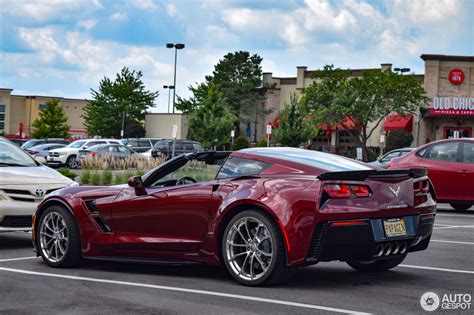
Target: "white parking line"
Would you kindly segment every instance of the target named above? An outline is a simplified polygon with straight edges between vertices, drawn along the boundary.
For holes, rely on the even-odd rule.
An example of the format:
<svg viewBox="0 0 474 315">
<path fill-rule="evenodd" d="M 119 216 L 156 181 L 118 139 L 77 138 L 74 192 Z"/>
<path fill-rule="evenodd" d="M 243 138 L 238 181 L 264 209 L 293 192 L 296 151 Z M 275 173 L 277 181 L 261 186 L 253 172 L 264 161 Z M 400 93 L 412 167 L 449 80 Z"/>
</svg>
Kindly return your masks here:
<svg viewBox="0 0 474 315">
<path fill-rule="evenodd" d="M 456 241 L 440 240 L 432 240 L 434 239 L 430 240 L 430 242 L 448 243 L 459 244 L 470 245 L 474 245 L 474 242 L 468 242 Z"/>
<path fill-rule="evenodd" d="M 455 273 L 474 274 L 474 271 L 465 270 L 451 269 L 442 268 L 432 267 L 423 266 L 409 265 L 404 265 L 399 265 L 399 267 L 401 267 L 417 269 L 431 270 L 449 272 Z"/>
<path fill-rule="evenodd" d="M 17 261 L 22 260 L 34 259 L 38 257 L 34 256 L 31 256 L 29 257 L 22 257 L 16 258 L 4 259 L 0 259 L 0 262 Z"/>
<path fill-rule="evenodd" d="M 461 217 L 474 219 L 474 214 L 472 215 L 467 215 L 451 213 L 447 213 L 441 212 L 443 213 L 438 212 L 437 211 L 436 216 L 445 217 Z"/>
<path fill-rule="evenodd" d="M 217 292 L 211 291 L 191 289 L 176 287 L 156 285 L 140 283 L 121 281 L 84 277 L 38 272 L 18 269 L 0 267 L 0 271 L 4 271 L 23 274 L 48 277 L 59 278 L 73 280 L 112 284 L 155 289 L 178 292 L 182 292 L 205 295 L 222 297 L 259 302 L 310 309 L 339 313 L 350 314 L 371 314 L 356 311 L 336 308 L 310 304 L 264 298 L 235 294 Z"/>
<path fill-rule="evenodd" d="M 434 229 L 442 229 L 459 228 L 474 228 L 474 225 L 446 225 L 444 226 L 435 226 Z"/>
</svg>

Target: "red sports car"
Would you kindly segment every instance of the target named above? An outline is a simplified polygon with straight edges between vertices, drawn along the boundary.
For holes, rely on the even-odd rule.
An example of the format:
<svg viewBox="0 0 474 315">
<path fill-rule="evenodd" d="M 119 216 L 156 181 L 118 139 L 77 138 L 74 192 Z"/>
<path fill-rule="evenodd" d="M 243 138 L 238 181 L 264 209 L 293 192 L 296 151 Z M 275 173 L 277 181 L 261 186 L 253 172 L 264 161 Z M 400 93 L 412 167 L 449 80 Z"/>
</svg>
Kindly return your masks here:
<svg viewBox="0 0 474 315">
<path fill-rule="evenodd" d="M 469 209 L 474 203 L 474 139 L 470 138 L 464 138 L 462 139 L 452 139 L 435 141 L 422 146 L 402 157 L 392 160 L 387 167 L 390 169 L 403 169 L 417 167 L 428 169 L 428 175 L 434 186 L 438 202 L 450 203 L 453 208 L 461 211 Z"/>
<path fill-rule="evenodd" d="M 245 285 L 256 285 L 274 283 L 289 278 L 297 266 L 305 266 L 323 261 L 342 260 L 357 270 L 370 271 L 383 271 L 395 267 L 403 261 L 407 253 L 426 249 L 430 240 L 436 211 L 433 190 L 424 169 L 380 171 L 350 159 L 326 153 L 290 148 L 255 148 L 232 152 L 203 152 L 178 156 L 141 177 L 130 178 L 127 186 L 66 188 L 49 195 L 39 206 L 34 216 L 33 241 L 36 252 L 51 267 L 65 267 L 77 264 L 83 258 L 110 259 L 117 260 L 172 261 L 181 260 L 224 265 L 233 278 Z"/>
</svg>

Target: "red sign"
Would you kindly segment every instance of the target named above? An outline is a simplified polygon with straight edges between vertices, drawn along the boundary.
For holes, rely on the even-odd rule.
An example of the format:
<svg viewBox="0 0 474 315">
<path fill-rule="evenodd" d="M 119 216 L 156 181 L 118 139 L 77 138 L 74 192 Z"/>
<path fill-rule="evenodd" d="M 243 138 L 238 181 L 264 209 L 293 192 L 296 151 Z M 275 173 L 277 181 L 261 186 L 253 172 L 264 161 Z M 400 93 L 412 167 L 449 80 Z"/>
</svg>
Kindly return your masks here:
<svg viewBox="0 0 474 315">
<path fill-rule="evenodd" d="M 438 109 L 430 108 L 429 111 L 430 116 L 474 116 L 474 110 L 466 110 L 442 109 Z"/>
<path fill-rule="evenodd" d="M 449 73 L 449 81 L 454 85 L 460 85 L 464 80 L 464 73 L 462 70 L 458 69 L 454 68 L 456 69 L 452 69 Z"/>
</svg>

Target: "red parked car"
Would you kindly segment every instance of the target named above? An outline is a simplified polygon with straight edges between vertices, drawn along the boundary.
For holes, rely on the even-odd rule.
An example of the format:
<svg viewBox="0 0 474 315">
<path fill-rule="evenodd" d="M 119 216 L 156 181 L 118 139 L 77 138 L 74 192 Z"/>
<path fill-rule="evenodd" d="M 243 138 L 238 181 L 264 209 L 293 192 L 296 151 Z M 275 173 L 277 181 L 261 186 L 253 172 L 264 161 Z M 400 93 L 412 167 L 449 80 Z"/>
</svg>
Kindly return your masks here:
<svg viewBox="0 0 474 315">
<path fill-rule="evenodd" d="M 461 139 L 451 139 L 435 141 L 422 146 L 408 154 L 402 157 L 392 160 L 388 167 L 390 169 L 396 169 L 411 168 L 415 167 L 428 169 L 428 175 L 434 186 L 436 194 L 437 202 L 448 203 L 457 210 L 463 211 L 468 209 L 474 205 L 474 138 L 463 138 Z"/>
<path fill-rule="evenodd" d="M 399 265 L 409 252 L 424 250 L 428 246 L 434 222 L 436 207 L 426 170 L 417 169 L 396 171 L 376 170 L 353 160 L 326 153 L 290 148 L 256 148 L 232 152 L 204 152 L 181 155 L 165 163 L 141 177 L 132 177 L 126 186 L 68 188 L 54 192 L 39 205 L 34 216 L 33 231 L 33 242 L 36 252 L 51 267 L 65 267 L 77 264 L 83 258 L 108 258 L 116 260 L 172 261 L 181 260 L 224 265 L 233 278 L 245 285 L 255 285 L 278 282 L 291 276 L 296 266 L 305 266 L 323 261 L 342 260 L 357 270 L 372 271 L 384 271 Z"/>
</svg>

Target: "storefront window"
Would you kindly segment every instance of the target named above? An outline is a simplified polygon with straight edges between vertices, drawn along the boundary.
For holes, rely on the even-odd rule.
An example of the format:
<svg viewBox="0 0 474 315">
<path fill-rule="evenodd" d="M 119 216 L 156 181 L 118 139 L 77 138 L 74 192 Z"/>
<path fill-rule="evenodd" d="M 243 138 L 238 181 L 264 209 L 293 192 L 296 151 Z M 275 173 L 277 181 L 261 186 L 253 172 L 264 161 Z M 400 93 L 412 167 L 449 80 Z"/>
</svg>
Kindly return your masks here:
<svg viewBox="0 0 474 315">
<path fill-rule="evenodd" d="M 445 127 L 445 137 L 443 137 L 447 139 L 458 138 L 466 138 L 471 137 L 472 131 L 472 129 L 468 127 Z"/>
<path fill-rule="evenodd" d="M 5 128 L 5 111 L 6 105 L 0 105 L 0 129 L 2 132 Z"/>
</svg>

